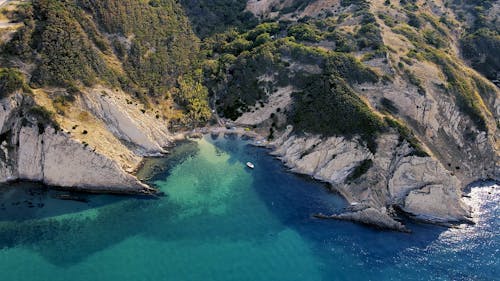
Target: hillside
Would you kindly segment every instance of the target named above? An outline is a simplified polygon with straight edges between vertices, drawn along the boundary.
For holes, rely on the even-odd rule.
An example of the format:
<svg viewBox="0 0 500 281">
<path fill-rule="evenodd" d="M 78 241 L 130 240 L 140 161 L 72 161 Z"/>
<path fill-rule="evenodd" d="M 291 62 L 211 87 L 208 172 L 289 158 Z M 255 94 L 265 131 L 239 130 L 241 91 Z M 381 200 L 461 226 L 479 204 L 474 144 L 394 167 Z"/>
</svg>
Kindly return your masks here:
<svg viewBox="0 0 500 281">
<path fill-rule="evenodd" d="M 201 85 L 199 40 L 193 32 L 181 6 L 174 1 L 69 1 L 41 0 L 37 1 L 16 1 L 7 3 L 1 12 L 11 25 L 2 30 L 2 73 L 15 73 L 2 78 L 9 90 L 2 93 L 4 105 L 2 115 L 4 121 L 2 132 L 6 147 L 1 175 L 4 180 L 20 178 L 43 181 L 48 184 L 68 186 L 80 186 L 85 189 L 101 188 L 127 192 L 129 185 L 142 189 L 147 187 L 128 173 L 138 167 L 143 156 L 164 153 L 175 137 L 169 130 L 173 128 L 183 128 L 206 122 L 210 116 L 206 89 Z M 65 157 L 68 163 L 44 163 L 54 152 L 42 145 L 55 137 L 70 143 L 73 148 L 67 150 L 83 150 L 80 163 L 71 157 Z M 39 154 L 40 162 L 35 161 L 32 171 L 24 171 L 23 154 Z M 23 147 L 23 132 L 37 126 L 40 136 L 25 137 L 30 141 L 37 143 L 38 151 L 28 143 Z M 94 174 L 95 165 L 108 166 L 117 176 L 114 180 L 105 174 Z M 29 118 L 23 118 L 34 109 L 41 114 Z M 48 165 L 52 169 L 59 174 L 47 174 Z M 45 130 L 45 126 L 52 127 L 56 130 Z"/>
<path fill-rule="evenodd" d="M 0 86 L 3 108 L 0 113 L 3 155 L 0 162 L 0 180 L 26 179 L 90 191 L 117 192 L 155 192 L 131 175 L 144 156 L 164 154 L 178 137 L 175 133 L 209 124 L 218 119 L 239 127 L 248 128 L 266 139 L 276 155 L 295 172 L 307 174 L 327 182 L 353 204 L 352 211 L 333 217 L 354 220 L 387 228 L 405 230 L 395 218 L 401 213 L 426 221 L 443 223 L 468 221 L 469 210 L 461 200 L 462 187 L 478 179 L 499 179 L 499 136 L 500 92 L 497 85 L 499 65 L 498 3 L 494 1 L 356 0 L 251 0 L 183 1 L 165 0 L 102 0 L 34 0 L 30 1 L 10 1 L 2 8 L 0 25 L 1 55 Z M 95 171 L 96 166 L 104 167 L 117 176 L 111 180 L 101 171 Z M 35 163 L 26 163 L 34 155 Z"/>
</svg>

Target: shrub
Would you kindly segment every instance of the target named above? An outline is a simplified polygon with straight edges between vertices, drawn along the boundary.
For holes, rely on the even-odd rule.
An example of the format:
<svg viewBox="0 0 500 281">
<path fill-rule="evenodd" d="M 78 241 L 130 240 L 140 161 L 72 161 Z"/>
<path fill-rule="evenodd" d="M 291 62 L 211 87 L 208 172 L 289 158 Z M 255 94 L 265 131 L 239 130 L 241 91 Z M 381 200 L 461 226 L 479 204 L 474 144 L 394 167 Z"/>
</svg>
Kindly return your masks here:
<svg viewBox="0 0 500 281">
<path fill-rule="evenodd" d="M 353 170 L 346 179 L 347 184 L 348 183 L 351 183 L 365 174 L 373 165 L 373 161 L 370 159 L 366 159 L 362 161 L 353 169 Z"/>
<path fill-rule="evenodd" d="M 321 40 L 322 38 L 320 31 L 314 26 L 313 26 L 309 24 L 302 23 L 298 23 L 300 24 L 293 25 L 288 28 L 288 36 L 292 36 L 301 41 L 317 42 Z"/>
<path fill-rule="evenodd" d="M 314 75 L 307 78 L 310 82 L 303 91 L 292 94 L 294 100 L 293 109 L 289 114 L 290 119 L 296 130 L 303 132 L 307 132 L 319 134 L 327 136 L 338 135 L 349 136 L 360 135 L 372 148 L 377 134 L 384 126 L 383 123 L 371 110 L 349 87 L 343 80 L 334 76 L 322 75 Z"/>
<path fill-rule="evenodd" d="M 25 87 L 24 80 L 21 73 L 19 71 L 9 68 L 0 68 L 0 98 L 3 98 L 8 96 L 17 90 L 22 89 Z"/>
<path fill-rule="evenodd" d="M 419 157 L 425 157 L 429 156 L 420 143 L 411 129 L 406 126 L 400 121 L 391 117 L 385 117 L 384 119 L 387 124 L 398 132 L 401 138 L 401 140 L 405 140 L 409 143 L 410 147 L 414 150 L 412 154 Z"/>
</svg>

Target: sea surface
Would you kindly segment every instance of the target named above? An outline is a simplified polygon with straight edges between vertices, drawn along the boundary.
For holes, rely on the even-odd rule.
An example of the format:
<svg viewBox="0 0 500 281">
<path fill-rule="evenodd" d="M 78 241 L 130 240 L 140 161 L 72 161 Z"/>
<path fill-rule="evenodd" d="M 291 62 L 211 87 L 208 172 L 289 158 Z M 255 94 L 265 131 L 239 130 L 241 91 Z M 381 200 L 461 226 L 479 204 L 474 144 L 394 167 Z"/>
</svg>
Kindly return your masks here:
<svg viewBox="0 0 500 281">
<path fill-rule="evenodd" d="M 66 192 L 52 190 L 30 183 L 0 188 L 0 280 L 10 281 L 149 280 L 291 281 L 338 280 L 500 280 L 500 187 L 490 182 L 472 187 L 468 201 L 473 207 L 476 225 L 453 229 L 409 222 L 410 234 L 382 231 L 348 222 L 314 219 L 312 214 L 339 212 L 347 203 L 338 195 L 329 191 L 324 184 L 290 173 L 264 149 L 252 146 L 246 141 L 229 137 L 212 138 L 208 136 L 197 142 L 187 142 L 176 147 L 169 158 L 151 160 L 140 175 L 165 192 L 167 196 L 157 199 L 102 195 L 74 195 L 88 202 L 64 201 L 53 197 Z M 256 165 L 252 171 L 244 165 L 249 160 Z"/>
</svg>

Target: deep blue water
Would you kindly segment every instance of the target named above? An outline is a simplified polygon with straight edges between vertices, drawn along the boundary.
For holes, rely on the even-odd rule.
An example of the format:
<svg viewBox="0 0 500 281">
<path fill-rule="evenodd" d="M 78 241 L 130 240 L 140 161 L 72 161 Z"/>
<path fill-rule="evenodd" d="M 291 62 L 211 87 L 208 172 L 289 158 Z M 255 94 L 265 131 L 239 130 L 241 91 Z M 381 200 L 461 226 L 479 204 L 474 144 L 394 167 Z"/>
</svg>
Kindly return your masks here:
<svg viewBox="0 0 500 281">
<path fill-rule="evenodd" d="M 186 143 L 176 148 L 169 159 L 159 159 L 150 163 L 156 172 L 150 180 L 168 195 L 157 200 L 118 196 L 101 196 L 79 195 L 89 199 L 88 203 L 53 199 L 54 194 L 64 193 L 31 184 L 18 184 L 13 188 L 0 187 L 0 270 L 3 280 L 271 280 L 497 280 L 500 275 L 500 220 L 499 215 L 500 187 L 491 183 L 485 186 L 472 188 L 469 203 L 474 207 L 477 224 L 454 229 L 410 223 L 412 234 L 382 231 L 348 222 L 314 219 L 311 214 L 336 212 L 345 207 L 345 201 L 337 195 L 328 191 L 323 184 L 287 172 L 279 161 L 269 156 L 266 150 L 248 145 L 245 141 L 228 138 L 212 139 L 208 137 L 197 143 Z M 246 161 L 252 161 L 257 167 L 252 171 L 244 166 Z"/>
</svg>

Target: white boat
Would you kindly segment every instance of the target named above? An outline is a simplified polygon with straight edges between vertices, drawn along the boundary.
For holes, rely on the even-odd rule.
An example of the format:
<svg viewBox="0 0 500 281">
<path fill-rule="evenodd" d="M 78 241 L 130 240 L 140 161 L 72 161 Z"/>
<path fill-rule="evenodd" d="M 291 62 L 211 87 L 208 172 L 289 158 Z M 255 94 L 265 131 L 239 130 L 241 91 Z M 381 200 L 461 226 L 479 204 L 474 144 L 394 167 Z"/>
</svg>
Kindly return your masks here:
<svg viewBox="0 0 500 281">
<path fill-rule="evenodd" d="M 247 161 L 246 166 L 252 169 L 254 169 L 254 167 L 255 167 L 253 163 L 249 162 L 248 163 Z"/>
</svg>

